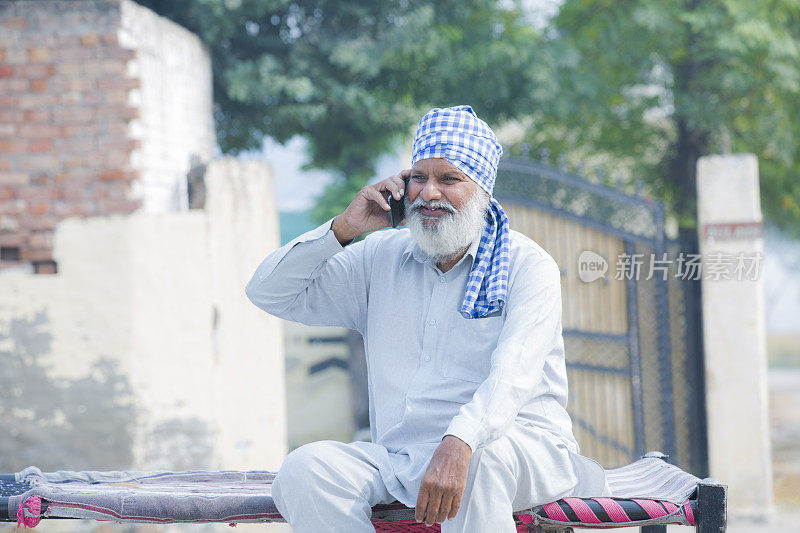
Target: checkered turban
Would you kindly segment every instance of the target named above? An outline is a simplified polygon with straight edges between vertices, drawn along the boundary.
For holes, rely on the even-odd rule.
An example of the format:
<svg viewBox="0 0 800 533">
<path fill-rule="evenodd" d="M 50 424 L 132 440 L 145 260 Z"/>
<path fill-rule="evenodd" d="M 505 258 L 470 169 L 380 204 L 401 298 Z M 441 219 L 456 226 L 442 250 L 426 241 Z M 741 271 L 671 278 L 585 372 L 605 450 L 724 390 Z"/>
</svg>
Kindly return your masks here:
<svg viewBox="0 0 800 533">
<path fill-rule="evenodd" d="M 412 164 L 422 159 L 441 158 L 452 164 L 476 183 L 491 196 L 496 177 L 498 163 L 503 150 L 491 128 L 475 114 L 470 106 L 463 105 L 444 109 L 434 108 L 419 120 L 413 144 Z M 466 288 L 465 298 L 460 311 L 465 318 L 481 318 L 502 309 L 507 297 L 509 264 L 509 226 L 507 217 L 498 201 L 493 196 L 486 214 L 486 222 Z"/>
</svg>

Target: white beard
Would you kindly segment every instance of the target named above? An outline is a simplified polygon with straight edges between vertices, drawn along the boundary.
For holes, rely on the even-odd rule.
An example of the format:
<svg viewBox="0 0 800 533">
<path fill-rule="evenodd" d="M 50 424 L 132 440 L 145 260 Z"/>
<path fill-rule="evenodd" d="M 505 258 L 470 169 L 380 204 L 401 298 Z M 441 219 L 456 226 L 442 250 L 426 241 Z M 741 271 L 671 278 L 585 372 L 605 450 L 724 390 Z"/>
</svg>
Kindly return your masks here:
<svg viewBox="0 0 800 533">
<path fill-rule="evenodd" d="M 490 197 L 482 189 L 478 189 L 459 212 L 448 200 L 425 202 L 419 195 L 412 205 L 406 196 L 405 201 L 407 217 L 406 223 L 422 251 L 437 262 L 451 260 L 481 237 L 485 226 L 485 216 L 490 204 Z M 421 213 L 421 207 L 427 207 L 432 209 L 441 208 L 449 212 L 440 216 L 427 216 Z"/>
</svg>

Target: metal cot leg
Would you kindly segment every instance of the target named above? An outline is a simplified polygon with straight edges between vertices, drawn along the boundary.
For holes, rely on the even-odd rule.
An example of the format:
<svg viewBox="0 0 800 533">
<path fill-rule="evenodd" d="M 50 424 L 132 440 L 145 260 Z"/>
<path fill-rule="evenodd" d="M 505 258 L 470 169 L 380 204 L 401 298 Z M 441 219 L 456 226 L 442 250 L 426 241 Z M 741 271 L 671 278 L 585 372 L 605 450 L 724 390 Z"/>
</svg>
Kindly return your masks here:
<svg viewBox="0 0 800 533">
<path fill-rule="evenodd" d="M 697 533 L 725 533 L 727 524 L 727 486 L 720 481 L 709 479 L 701 481 L 698 485 L 698 494 L 696 518 L 696 529 Z"/>
</svg>

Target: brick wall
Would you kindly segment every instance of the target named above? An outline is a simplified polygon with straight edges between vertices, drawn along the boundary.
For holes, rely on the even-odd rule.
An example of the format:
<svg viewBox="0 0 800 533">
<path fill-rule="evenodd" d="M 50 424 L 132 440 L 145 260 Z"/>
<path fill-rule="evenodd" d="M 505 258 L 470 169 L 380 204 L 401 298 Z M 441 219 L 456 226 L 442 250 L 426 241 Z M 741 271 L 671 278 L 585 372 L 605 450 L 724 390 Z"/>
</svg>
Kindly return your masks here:
<svg viewBox="0 0 800 533">
<path fill-rule="evenodd" d="M 197 36 L 129 0 L 0 1 L 0 270 L 14 266 L 42 273 L 56 272 L 51 241 L 57 222 L 66 218 L 130 213 L 144 208 L 151 213 L 187 209 L 185 181 L 192 156 L 204 163 L 212 157 L 216 148 L 211 107 L 211 61 Z"/>
<path fill-rule="evenodd" d="M 52 258 L 52 236 L 56 223 L 64 217 L 133 212 L 141 203 L 129 197 L 131 183 L 138 176 L 130 164 L 130 154 L 141 142 L 130 138 L 127 125 L 139 112 L 128 104 L 128 90 L 139 86 L 139 79 L 126 76 L 126 62 L 134 58 L 137 52 L 119 46 L 117 35 L 120 7 L 117 2 L 0 2 L 0 249 L 0 268 L 27 262 L 38 272 L 51 272 L 55 267 Z"/>
</svg>

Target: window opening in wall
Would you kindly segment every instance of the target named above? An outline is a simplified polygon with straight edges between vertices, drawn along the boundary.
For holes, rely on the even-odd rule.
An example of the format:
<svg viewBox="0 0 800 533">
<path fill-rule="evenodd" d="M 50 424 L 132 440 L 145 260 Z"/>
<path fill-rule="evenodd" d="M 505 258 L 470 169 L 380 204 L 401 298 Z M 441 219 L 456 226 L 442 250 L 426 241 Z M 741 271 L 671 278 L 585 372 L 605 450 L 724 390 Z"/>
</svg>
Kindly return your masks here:
<svg viewBox="0 0 800 533">
<path fill-rule="evenodd" d="M 20 261 L 20 251 L 18 247 L 0 247 L 0 260 L 5 261 Z"/>
<path fill-rule="evenodd" d="M 35 274 L 57 274 L 57 263 L 54 261 L 34 261 L 33 264 Z"/>
</svg>

